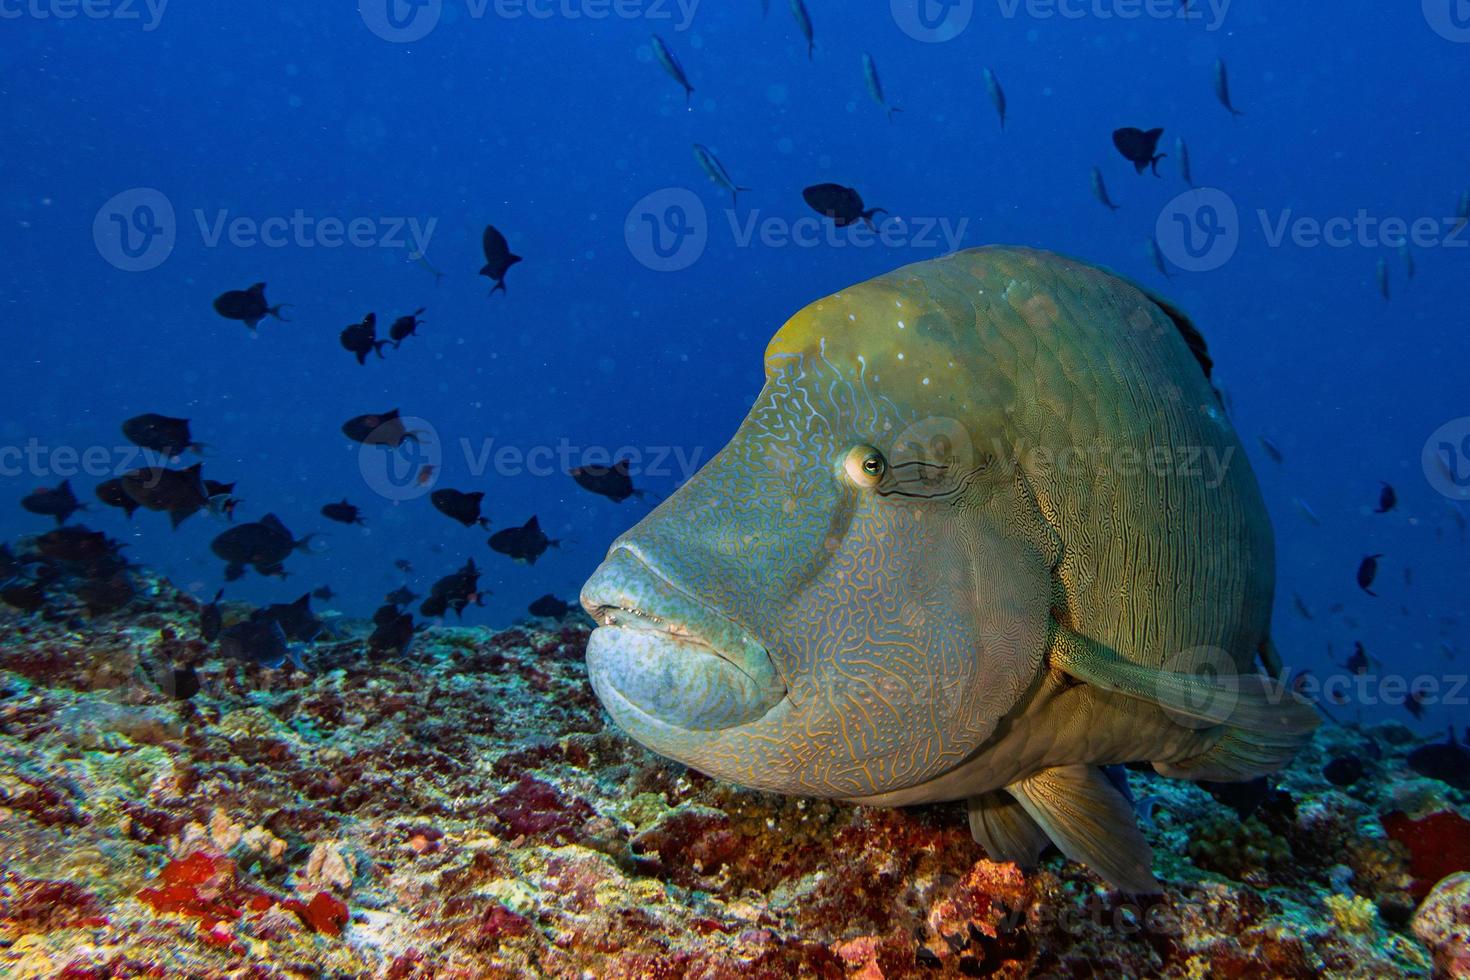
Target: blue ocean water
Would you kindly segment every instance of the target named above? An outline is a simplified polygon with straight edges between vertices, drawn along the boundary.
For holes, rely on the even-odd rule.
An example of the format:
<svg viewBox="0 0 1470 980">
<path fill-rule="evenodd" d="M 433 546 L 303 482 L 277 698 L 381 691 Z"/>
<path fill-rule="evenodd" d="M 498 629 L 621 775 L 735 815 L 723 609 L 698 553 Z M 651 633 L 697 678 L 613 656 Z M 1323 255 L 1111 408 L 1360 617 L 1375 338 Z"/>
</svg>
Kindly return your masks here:
<svg viewBox="0 0 1470 980">
<path fill-rule="evenodd" d="M 473 556 L 492 595 L 465 622 L 507 624 L 545 591 L 570 599 L 615 535 L 647 511 L 638 499 L 617 504 L 578 489 L 565 469 L 633 452 L 636 484 L 664 495 L 728 439 L 760 386 L 764 342 L 799 307 L 843 286 L 962 246 L 1021 242 L 1107 265 L 1176 301 L 1201 327 L 1271 508 L 1278 539 L 1277 643 L 1291 664 L 1323 675 L 1359 641 L 1388 669 L 1446 679 L 1466 671 L 1467 519 L 1455 481 L 1470 472 L 1470 361 L 1463 298 L 1470 234 L 1452 234 L 1458 198 L 1470 190 L 1470 139 L 1459 94 L 1470 81 L 1470 37 L 1454 2 L 1290 9 L 1256 0 L 1217 5 L 1114 2 L 807 2 L 816 40 L 811 57 L 787 4 L 585 0 L 258 5 L 0 0 L 0 244 L 4 254 L 0 533 L 7 540 L 50 526 L 17 506 L 22 495 L 67 476 L 92 509 L 78 518 L 127 542 L 130 555 L 204 598 L 221 586 L 223 565 L 208 548 L 225 523 L 202 513 L 172 532 L 163 514 L 122 515 L 92 501 L 94 484 L 135 464 L 118 424 L 144 411 L 190 418 L 211 479 L 239 482 L 239 521 L 274 512 L 298 535 L 324 531 L 317 553 L 292 556 L 288 581 L 247 576 L 227 596 L 281 602 L 326 583 L 339 594 L 327 607 L 362 617 L 405 581 L 419 592 Z M 394 408 L 433 427 L 437 483 L 386 474 L 339 431 L 349 417 Z M 497 530 L 536 516 L 560 545 L 533 566 L 514 564 L 428 506 L 430 486 L 482 491 Z M 820 180 L 855 186 L 883 215 L 883 241 L 825 231 L 800 192 Z M 423 334 L 361 367 L 339 346 L 338 331 L 375 310 L 381 326 L 425 306 Z M 260 280 L 292 322 L 264 321 L 256 333 L 214 314 L 212 298 Z M 1137 175 L 1109 139 L 1118 126 L 1163 127 L 1161 176 Z M 499 295 L 476 272 L 487 222 L 523 257 Z M 744 191 L 735 209 L 695 162 L 692 144 L 706 144 Z M 695 87 L 691 100 L 655 60 L 652 34 L 665 39 Z M 363 508 L 365 529 L 329 524 L 318 509 L 343 497 Z M 1421 223 L 1411 279 L 1388 218 Z M 1174 138 L 1187 140 L 1195 184 L 1224 197 L 1185 197 Z M 1354 584 L 1360 558 L 1383 554 L 1375 599 Z M 865 85 L 863 53 L 877 64 L 893 122 Z M 1429 706 L 1422 727 L 1467 719 L 1461 702 Z M 1227 62 L 1236 119 L 1215 98 L 1216 60 Z M 982 80 L 989 67 L 1007 94 L 1004 131 Z M 1413 721 L 1400 705 L 1372 703 L 1343 709 Z M 1104 209 L 1089 187 L 1095 165 L 1119 211 Z M 1374 515 L 1381 480 L 1397 488 L 1397 509 Z M 1172 278 L 1161 275 L 1145 246 L 1156 237 Z M 1332 222 L 1342 235 L 1312 244 L 1312 225 Z M 411 258 L 419 245 L 442 281 Z"/>
</svg>

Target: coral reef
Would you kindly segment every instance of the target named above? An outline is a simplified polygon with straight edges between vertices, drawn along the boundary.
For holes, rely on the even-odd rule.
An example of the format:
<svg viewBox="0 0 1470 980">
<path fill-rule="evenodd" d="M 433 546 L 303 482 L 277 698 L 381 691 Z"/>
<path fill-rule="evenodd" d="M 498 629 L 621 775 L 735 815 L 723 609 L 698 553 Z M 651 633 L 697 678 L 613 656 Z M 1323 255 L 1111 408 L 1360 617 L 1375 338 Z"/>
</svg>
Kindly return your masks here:
<svg viewBox="0 0 1470 980">
<path fill-rule="evenodd" d="M 1129 770 L 1166 894 L 1130 901 L 1054 853 L 1033 873 L 985 859 L 958 804 L 888 811 L 743 791 L 654 756 L 612 729 L 587 685 L 582 659 L 589 624 L 579 618 L 498 632 L 437 626 L 419 633 L 403 656 L 381 657 L 367 648 L 372 624 L 338 619 L 305 658 L 310 673 L 219 660 L 197 639 L 195 602 L 141 573 L 136 598 L 124 610 L 90 620 L 0 612 L 0 842 L 0 974 L 16 977 L 647 977 L 692 978 L 976 976 L 1361 977 L 1464 975 L 1470 903 L 1464 792 L 1411 773 L 1402 760 L 1418 743 L 1401 727 L 1329 728 L 1257 799 L 1218 798 L 1197 785 Z"/>
</svg>

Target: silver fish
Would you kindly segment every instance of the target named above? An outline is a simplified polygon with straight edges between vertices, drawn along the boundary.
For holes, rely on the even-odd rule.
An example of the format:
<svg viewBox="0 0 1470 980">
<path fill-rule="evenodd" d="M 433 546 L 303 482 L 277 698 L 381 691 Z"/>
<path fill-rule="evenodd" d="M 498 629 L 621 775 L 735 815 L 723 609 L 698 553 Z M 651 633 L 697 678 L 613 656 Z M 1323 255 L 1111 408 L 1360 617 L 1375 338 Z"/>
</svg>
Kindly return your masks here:
<svg viewBox="0 0 1470 980">
<path fill-rule="evenodd" d="M 885 110 L 889 123 L 893 122 L 893 113 L 901 110 L 889 106 L 886 101 L 884 92 L 875 62 L 870 53 L 864 52 L 863 57 L 863 66 L 866 83 L 870 94 L 876 103 Z"/>
<path fill-rule="evenodd" d="M 1228 110 L 1233 117 L 1244 115 L 1241 111 L 1235 108 L 1231 101 L 1227 67 L 1224 59 L 1217 59 L 1214 68 L 1214 87 L 1216 96 L 1222 106 Z"/>
<path fill-rule="evenodd" d="M 803 0 L 789 0 L 790 9 L 807 44 L 809 61 L 813 58 L 814 44 L 814 33 L 811 18 Z"/>
<path fill-rule="evenodd" d="M 1112 211 L 1120 210 L 1118 206 L 1111 201 L 1100 169 L 1094 166 L 1091 171 L 1091 185 L 1093 194 L 1097 200 Z"/>
<path fill-rule="evenodd" d="M 686 105 L 690 104 L 694 89 L 680 63 L 668 46 L 658 35 L 652 35 L 653 48 L 658 61 L 669 75 L 684 88 L 686 95 Z"/>
<path fill-rule="evenodd" d="M 1156 269 L 1167 279 L 1171 279 L 1172 275 L 1169 271 L 1161 249 L 1156 238 L 1151 237 L 1147 243 L 1147 251 Z"/>
<path fill-rule="evenodd" d="M 1001 129 L 1004 130 L 1006 118 L 1006 96 L 993 70 L 987 67 L 982 72 L 990 99 L 999 116 Z"/>
<path fill-rule="evenodd" d="M 1175 153 L 1178 160 L 1182 178 L 1191 187 L 1195 186 L 1192 177 L 1190 159 L 1187 145 L 1182 137 L 1176 137 L 1175 144 Z"/>
<path fill-rule="evenodd" d="M 695 157 L 703 170 L 716 185 L 732 194 L 732 206 L 738 206 L 738 192 L 750 190 L 750 188 L 736 185 L 718 158 L 705 145 L 696 143 L 693 147 Z"/>
<path fill-rule="evenodd" d="M 1294 497 L 1293 503 L 1300 513 L 1313 525 L 1320 525 L 1321 521 L 1319 516 L 1309 504 L 1299 497 Z"/>
</svg>

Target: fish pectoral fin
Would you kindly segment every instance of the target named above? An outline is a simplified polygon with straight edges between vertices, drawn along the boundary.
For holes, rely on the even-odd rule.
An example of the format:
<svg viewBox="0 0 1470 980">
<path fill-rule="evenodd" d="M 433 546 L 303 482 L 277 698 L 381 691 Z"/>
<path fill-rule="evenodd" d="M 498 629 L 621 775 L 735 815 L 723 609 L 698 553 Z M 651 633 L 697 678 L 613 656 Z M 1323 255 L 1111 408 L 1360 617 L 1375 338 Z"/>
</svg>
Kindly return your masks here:
<svg viewBox="0 0 1470 980">
<path fill-rule="evenodd" d="M 1131 894 L 1158 894 L 1162 889 L 1151 871 L 1152 851 L 1139 828 L 1129 802 L 1096 767 L 1078 764 L 1045 769 L 1005 787 L 1037 825 L 1069 859 L 1085 864 L 1118 889 Z"/>
<path fill-rule="evenodd" d="M 1180 722 L 1199 728 L 1198 722 L 1231 726 L 1235 729 L 1297 739 L 1304 743 L 1322 720 L 1315 707 L 1297 697 L 1286 682 L 1255 673 L 1207 673 L 1231 667 L 1222 651 L 1212 658 L 1208 648 L 1201 648 L 1199 657 L 1179 657 L 1179 665 L 1201 668 L 1200 674 L 1155 668 L 1128 662 L 1107 647 L 1064 627 L 1056 626 L 1051 650 L 1053 665 L 1076 678 L 1104 690 L 1153 703 L 1176 715 Z"/>
<path fill-rule="evenodd" d="M 1034 868 L 1042 852 L 1052 841 L 1016 799 L 1003 792 L 991 792 L 968 798 L 967 803 L 969 823 L 973 838 L 984 848 L 990 860 L 998 862 L 1013 862 L 1025 869 Z"/>
</svg>

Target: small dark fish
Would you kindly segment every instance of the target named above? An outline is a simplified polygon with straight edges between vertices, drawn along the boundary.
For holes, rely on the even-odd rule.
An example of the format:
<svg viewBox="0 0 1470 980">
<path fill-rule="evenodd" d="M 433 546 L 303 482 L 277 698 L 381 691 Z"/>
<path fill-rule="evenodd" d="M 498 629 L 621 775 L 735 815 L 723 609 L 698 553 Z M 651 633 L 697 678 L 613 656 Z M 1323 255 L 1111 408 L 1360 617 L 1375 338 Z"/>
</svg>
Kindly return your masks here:
<svg viewBox="0 0 1470 980">
<path fill-rule="evenodd" d="M 1258 442 L 1263 450 L 1268 456 L 1273 461 L 1279 464 L 1284 462 L 1284 456 L 1282 452 L 1273 441 L 1262 435 L 1257 435 Z"/>
<path fill-rule="evenodd" d="M 814 48 L 814 31 L 810 15 L 803 0 L 790 0 L 790 9 L 802 35 L 807 44 L 809 60 L 812 60 Z"/>
<path fill-rule="evenodd" d="M 1419 747 L 1410 752 L 1406 760 L 1408 766 L 1420 775 L 1438 780 L 1464 792 L 1470 792 L 1470 751 L 1457 740 L 1453 727 L 1449 727 L 1447 741 Z"/>
<path fill-rule="evenodd" d="M 1168 270 L 1166 261 L 1156 238 L 1151 237 L 1146 244 L 1146 250 L 1157 271 L 1167 279 L 1171 279 L 1172 275 Z"/>
<path fill-rule="evenodd" d="M 1378 569 L 1378 559 L 1383 558 L 1382 554 L 1365 556 L 1359 565 L 1356 575 L 1357 584 L 1368 595 L 1376 597 L 1375 593 L 1370 589 L 1376 577 Z"/>
<path fill-rule="evenodd" d="M 35 613 L 46 606 L 47 600 L 43 587 L 38 583 L 12 584 L 0 589 L 0 601 L 24 613 Z"/>
<path fill-rule="evenodd" d="M 391 611 L 392 615 L 384 615 L 380 622 L 375 616 L 375 629 L 368 639 L 368 647 L 371 652 L 381 654 L 388 653 L 401 655 L 412 641 L 415 630 L 413 616 L 408 613 L 400 613 L 390 605 L 382 609 Z"/>
<path fill-rule="evenodd" d="M 1311 611 L 1301 596 L 1297 593 L 1293 593 L 1293 600 L 1296 611 L 1306 620 L 1312 620 L 1314 617 Z"/>
<path fill-rule="evenodd" d="M 220 635 L 223 623 L 220 603 L 224 594 L 224 589 L 219 589 L 211 602 L 204 604 L 200 607 L 200 631 L 202 639 L 207 643 L 213 643 Z"/>
<path fill-rule="evenodd" d="M 1242 116 L 1242 112 L 1234 107 L 1231 100 L 1227 67 L 1224 59 L 1217 59 L 1214 66 L 1214 88 L 1217 99 L 1223 107 L 1227 109 L 1233 117 Z"/>
<path fill-rule="evenodd" d="M 405 441 L 418 441 L 418 433 L 406 429 L 401 418 L 399 409 L 395 409 L 386 412 L 366 414 L 352 418 L 342 425 L 342 432 L 353 441 L 368 445 L 378 445 L 396 449 Z"/>
<path fill-rule="evenodd" d="M 420 597 L 405 586 L 387 594 L 384 601 L 389 604 L 396 607 L 402 607 L 407 606 Z"/>
<path fill-rule="evenodd" d="M 884 110 L 891 125 L 893 118 L 893 114 L 903 110 L 891 107 L 887 104 L 880 77 L 877 70 L 875 62 L 870 53 L 864 52 L 863 57 L 864 76 L 870 95 L 879 106 Z"/>
<path fill-rule="evenodd" d="M 654 53 L 661 66 L 684 90 L 686 94 L 686 106 L 690 104 L 694 88 L 690 83 L 682 66 L 667 44 L 655 33 L 652 37 Z"/>
<path fill-rule="evenodd" d="M 1377 506 L 1374 512 L 1380 514 L 1388 513 L 1396 507 L 1397 499 L 1396 492 L 1392 486 L 1386 482 L 1382 482 Z"/>
<path fill-rule="evenodd" d="M 225 292 L 216 298 L 213 303 L 215 311 L 224 318 L 243 322 L 249 329 L 254 330 L 262 319 L 271 316 L 283 322 L 290 322 L 282 314 L 283 309 L 288 308 L 288 304 L 281 304 L 273 307 L 268 305 L 265 296 L 266 283 L 261 282 L 254 284 L 246 290 L 234 290 Z"/>
<path fill-rule="evenodd" d="M 337 596 L 329 585 L 323 585 L 312 591 L 311 596 L 319 601 L 325 602 L 329 602 Z"/>
<path fill-rule="evenodd" d="M 1408 693 L 1405 697 L 1404 706 L 1407 711 L 1417 720 L 1421 719 L 1423 715 L 1426 697 L 1426 693 L 1421 690 L 1416 690 Z"/>
<path fill-rule="evenodd" d="M 630 475 L 630 460 L 624 459 L 609 467 L 591 465 L 573 468 L 569 473 L 580 487 L 619 503 L 633 496 L 642 500 L 651 494 L 647 491 L 636 489 L 633 485 Z"/>
<path fill-rule="evenodd" d="M 1219 802 L 1231 808 L 1243 820 L 1256 810 L 1272 792 L 1270 783 L 1265 776 L 1242 782 L 1230 782 L 1198 781 L 1197 784 Z"/>
<path fill-rule="evenodd" d="M 293 552 L 308 550 L 314 534 L 309 534 L 297 541 L 275 514 L 268 514 L 259 521 L 237 525 L 217 536 L 211 543 L 212 552 L 227 563 L 226 576 L 227 581 L 238 580 L 248 565 L 262 575 L 286 577 L 282 564 Z"/>
<path fill-rule="evenodd" d="M 1304 518 L 1314 525 L 1321 525 L 1321 518 L 1309 504 L 1299 497 L 1294 497 L 1293 503 Z"/>
<path fill-rule="evenodd" d="M 340 334 L 340 343 L 343 348 L 354 355 L 359 365 L 365 365 L 368 354 L 375 353 L 382 360 L 382 348 L 388 345 L 389 341 L 378 341 L 376 330 L 376 313 L 368 312 L 362 321 L 344 328 Z"/>
<path fill-rule="evenodd" d="M 366 526 L 366 521 L 361 515 L 359 508 L 345 500 L 335 503 L 331 503 L 322 507 L 321 512 L 324 517 L 335 522 L 350 525 Z"/>
<path fill-rule="evenodd" d="M 22 509 L 40 516 L 52 517 L 58 526 L 64 524 L 74 513 L 85 508 L 75 497 L 68 478 L 55 488 L 40 488 L 23 497 L 20 502 Z"/>
<path fill-rule="evenodd" d="M 202 464 L 197 463 L 185 470 L 172 470 L 161 467 L 149 467 L 130 471 L 121 477 L 123 490 L 133 501 L 148 510 L 169 513 L 173 527 L 177 528 L 183 521 L 208 505 L 209 497 L 202 476 Z"/>
<path fill-rule="evenodd" d="M 477 525 L 484 529 L 488 529 L 490 525 L 489 519 L 481 516 L 481 506 L 485 494 L 481 492 L 463 492 L 452 489 L 445 488 L 433 491 L 430 496 L 431 505 L 440 512 L 466 527 Z"/>
<path fill-rule="evenodd" d="M 464 608 L 471 603 L 482 605 L 483 593 L 479 590 L 478 583 L 480 572 L 471 558 L 464 567 L 434 583 L 429 596 L 420 608 L 421 614 L 427 617 L 442 617 L 451 608 L 461 618 Z"/>
<path fill-rule="evenodd" d="M 738 185 L 734 182 L 721 162 L 705 145 L 696 143 L 693 148 L 696 159 L 706 174 L 717 186 L 731 193 L 733 207 L 738 207 L 738 192 L 751 190 L 750 188 Z"/>
<path fill-rule="evenodd" d="M 220 651 L 223 656 L 272 669 L 280 669 L 288 660 L 298 669 L 305 671 L 305 667 L 300 658 L 299 653 L 290 646 L 281 625 L 273 620 L 264 619 L 243 621 L 222 631 L 219 638 Z"/>
<path fill-rule="evenodd" d="M 212 500 L 217 497 L 233 495 L 237 482 L 226 483 L 205 478 L 204 483 L 206 495 Z"/>
<path fill-rule="evenodd" d="M 1323 776 L 1332 784 L 1340 787 L 1344 787 L 1352 785 L 1361 779 L 1364 774 L 1365 768 L 1361 759 L 1353 755 L 1335 756 L 1323 769 Z"/>
<path fill-rule="evenodd" d="M 122 509 L 129 520 L 141 506 L 125 492 L 121 478 L 112 478 L 98 485 L 95 489 L 95 494 L 102 503 L 108 506 Z"/>
<path fill-rule="evenodd" d="M 537 559 L 550 547 L 558 547 L 561 542 L 547 538 L 542 530 L 537 517 L 533 515 L 523 526 L 504 529 L 492 535 L 489 540 L 489 547 L 498 553 L 506 555 L 516 561 L 534 565 Z"/>
<path fill-rule="evenodd" d="M 1112 202 L 1108 193 L 1101 170 L 1094 165 L 1091 172 L 1091 186 L 1094 197 L 1101 203 L 1112 211 L 1119 211 L 1119 206 Z"/>
<path fill-rule="evenodd" d="M 803 197 L 807 204 L 818 213 L 831 219 L 837 228 L 847 227 L 861 220 L 871 229 L 875 227 L 872 219 L 874 215 L 888 212 L 882 208 L 865 209 L 862 197 L 855 189 L 834 183 L 822 183 L 804 188 Z"/>
<path fill-rule="evenodd" d="M 74 590 L 75 595 L 82 603 L 88 615 L 94 617 L 108 615 L 122 610 L 134 599 L 136 592 L 130 576 L 124 571 L 118 571 L 105 578 L 90 579 L 77 585 Z"/>
<path fill-rule="evenodd" d="M 486 263 L 479 271 L 479 275 L 483 275 L 495 282 L 490 295 L 497 291 L 506 291 L 505 276 L 510 268 L 523 260 L 521 256 L 513 254 L 504 235 L 491 225 L 487 225 L 482 235 L 482 249 Z"/>
<path fill-rule="evenodd" d="M 1388 266 L 1387 261 L 1383 259 L 1379 259 L 1376 266 L 1375 277 L 1380 294 L 1384 300 L 1391 300 L 1391 292 Z"/>
<path fill-rule="evenodd" d="M 1470 223 L 1470 189 L 1462 192 L 1457 204 L 1456 211 L 1457 222 L 1454 229 L 1457 232 L 1468 223 Z"/>
<path fill-rule="evenodd" d="M 1007 106 L 1006 95 L 993 70 L 987 67 L 983 71 L 983 76 L 990 99 L 998 115 L 1001 129 L 1005 129 Z"/>
<path fill-rule="evenodd" d="M 535 600 L 528 606 L 528 610 L 533 616 L 545 618 L 559 619 L 565 616 L 574 607 L 551 594 L 547 594 Z"/>
<path fill-rule="evenodd" d="M 1157 154 L 1157 145 L 1164 131 L 1161 127 L 1145 131 L 1132 127 L 1116 129 L 1112 137 L 1114 145 L 1123 157 L 1133 164 L 1137 173 L 1142 174 L 1146 168 L 1151 170 L 1158 177 L 1157 165 L 1167 154 Z"/>
<path fill-rule="evenodd" d="M 257 621 L 271 621 L 279 624 L 286 637 L 290 640 L 308 643 L 314 641 L 324 629 L 323 623 L 316 618 L 310 607 L 311 596 L 309 592 L 290 604 L 274 604 L 255 610 L 250 618 Z"/>
<path fill-rule="evenodd" d="M 1190 158 L 1187 145 L 1182 137 L 1176 137 L 1174 147 L 1182 178 L 1191 187 L 1195 186 L 1192 178 Z"/>
<path fill-rule="evenodd" d="M 1370 670 L 1371 662 L 1361 641 L 1355 641 L 1353 654 L 1344 662 L 1343 667 L 1356 676 L 1362 676 Z"/>
<path fill-rule="evenodd" d="M 154 413 L 146 413 L 126 420 L 121 427 L 123 435 L 132 443 L 142 448 L 152 450 L 170 458 L 176 457 L 187 451 L 202 452 L 205 446 L 192 440 L 189 420 L 169 417 Z"/>
<path fill-rule="evenodd" d="M 413 568 L 409 561 L 405 559 L 398 559 L 394 561 L 394 567 L 401 572 L 405 574 L 413 574 Z"/>
<path fill-rule="evenodd" d="M 120 546 L 103 532 L 93 531 L 81 526 L 64 526 L 48 532 L 34 539 L 36 551 L 41 557 L 54 561 L 76 564 L 93 564 L 118 555 Z"/>
<path fill-rule="evenodd" d="M 186 701 L 191 699 L 199 693 L 202 685 L 196 669 L 191 665 L 171 667 L 161 679 L 160 686 L 167 695 L 175 700 Z"/>
<path fill-rule="evenodd" d="M 398 317 L 390 327 L 389 336 L 396 350 L 401 345 L 402 341 L 409 337 L 418 335 L 418 328 L 424 323 L 420 318 L 426 309 L 421 307 L 411 314 Z"/>
</svg>

